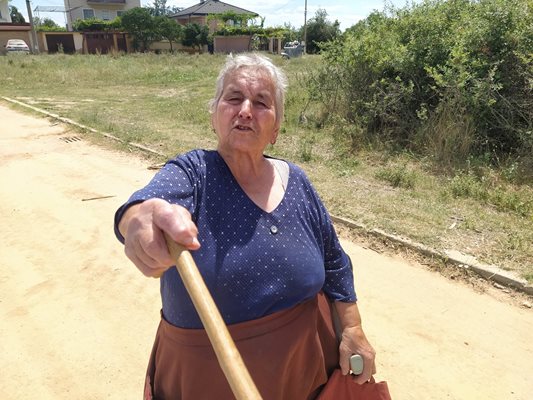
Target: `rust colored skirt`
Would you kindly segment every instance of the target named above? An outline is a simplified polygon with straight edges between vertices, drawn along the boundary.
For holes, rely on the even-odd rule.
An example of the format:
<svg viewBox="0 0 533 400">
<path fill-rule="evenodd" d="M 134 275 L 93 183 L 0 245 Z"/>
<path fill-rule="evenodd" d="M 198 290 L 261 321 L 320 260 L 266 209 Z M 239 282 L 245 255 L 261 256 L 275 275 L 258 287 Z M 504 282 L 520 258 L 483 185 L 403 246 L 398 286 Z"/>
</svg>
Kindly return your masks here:
<svg viewBox="0 0 533 400">
<path fill-rule="evenodd" d="M 228 326 L 229 331 L 258 389 L 264 400 L 306 400 L 315 398 L 338 363 L 338 348 L 331 321 L 329 305 L 322 293 L 313 299 L 289 309 L 258 319 Z M 162 318 L 158 329 L 147 372 L 144 399 L 165 400 L 175 399 L 192 400 L 222 400 L 235 398 L 218 362 L 204 329 L 184 329 L 173 326 Z"/>
</svg>

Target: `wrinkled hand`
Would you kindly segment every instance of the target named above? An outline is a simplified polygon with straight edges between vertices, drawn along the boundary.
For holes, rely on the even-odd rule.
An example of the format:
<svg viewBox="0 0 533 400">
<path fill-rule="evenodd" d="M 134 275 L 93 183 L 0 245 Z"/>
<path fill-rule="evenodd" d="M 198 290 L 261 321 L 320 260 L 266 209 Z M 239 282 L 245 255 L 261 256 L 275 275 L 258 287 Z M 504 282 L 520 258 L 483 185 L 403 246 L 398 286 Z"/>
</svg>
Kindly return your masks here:
<svg viewBox="0 0 533 400">
<path fill-rule="evenodd" d="M 174 262 L 169 253 L 165 238 L 165 232 L 176 242 L 189 250 L 195 250 L 199 248 L 200 244 L 197 239 L 198 229 L 191 219 L 191 216 L 187 209 L 177 205 L 173 205 L 164 200 L 158 199 L 151 199 L 128 208 L 121 221 L 119 227 L 125 238 L 125 252 L 127 256 L 145 276 L 159 278 Z"/>
<path fill-rule="evenodd" d="M 349 358 L 354 354 L 358 354 L 363 357 L 364 367 L 363 371 L 360 375 L 352 377 L 356 383 L 361 384 L 366 382 L 376 373 L 375 360 L 375 351 L 368 341 L 360 325 L 344 328 L 339 349 L 339 362 L 341 369 L 343 375 L 347 375 L 350 371 Z"/>
</svg>

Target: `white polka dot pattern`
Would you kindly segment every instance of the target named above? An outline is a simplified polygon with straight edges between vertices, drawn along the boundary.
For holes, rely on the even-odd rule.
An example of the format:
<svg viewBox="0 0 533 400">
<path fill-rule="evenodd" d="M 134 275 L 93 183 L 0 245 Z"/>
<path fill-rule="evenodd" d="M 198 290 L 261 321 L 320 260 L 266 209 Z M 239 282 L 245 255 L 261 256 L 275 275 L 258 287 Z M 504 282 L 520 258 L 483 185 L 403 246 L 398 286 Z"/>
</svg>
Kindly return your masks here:
<svg viewBox="0 0 533 400">
<path fill-rule="evenodd" d="M 356 301 L 350 260 L 341 247 L 328 214 L 314 189 L 302 170 L 289 162 L 290 172 L 287 189 L 283 200 L 273 212 L 267 213 L 250 200 L 238 184 L 220 155 L 214 151 L 195 150 L 168 162 L 146 187 L 136 192 L 117 212 L 116 222 L 129 205 L 151 198 L 159 198 L 187 207 L 198 227 L 201 248 L 192 254 L 225 321 L 229 324 L 255 319 L 292 306 L 312 297 L 322 289 L 330 298 L 341 301 Z M 199 328 L 203 326 L 176 271 L 173 267 L 165 273 L 161 280 L 161 290 L 164 316 L 173 325 L 188 328 Z"/>
</svg>

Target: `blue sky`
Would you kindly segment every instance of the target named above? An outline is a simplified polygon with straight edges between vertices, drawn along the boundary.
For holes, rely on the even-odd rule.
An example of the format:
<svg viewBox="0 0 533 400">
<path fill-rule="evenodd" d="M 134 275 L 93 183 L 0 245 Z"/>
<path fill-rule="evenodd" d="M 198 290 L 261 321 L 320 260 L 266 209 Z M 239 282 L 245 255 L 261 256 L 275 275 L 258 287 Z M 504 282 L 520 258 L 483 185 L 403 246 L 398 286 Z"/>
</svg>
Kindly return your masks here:
<svg viewBox="0 0 533 400">
<path fill-rule="evenodd" d="M 265 26 L 280 26 L 286 23 L 291 23 L 296 29 L 304 25 L 305 0 L 226 0 L 225 2 L 257 13 L 265 19 Z M 374 10 L 384 10 L 385 0 L 345 0 L 321 1 L 307 0 L 307 20 L 314 16 L 317 9 L 321 8 L 326 10 L 331 21 L 338 20 L 341 24 L 341 30 L 346 29 L 367 16 Z M 37 17 L 37 13 L 33 11 L 37 6 L 64 6 L 63 0 L 31 0 L 32 13 Z M 186 8 L 196 4 L 200 0 L 167 0 L 167 5 Z M 39 13 L 42 18 L 49 17 L 61 25 L 65 25 L 65 18 L 63 13 Z M 27 20 L 26 0 L 12 0 L 10 4 L 16 6 Z M 387 3 L 402 6 L 406 4 L 406 0 L 388 0 Z M 141 0 L 143 6 L 151 4 L 153 0 Z"/>
</svg>

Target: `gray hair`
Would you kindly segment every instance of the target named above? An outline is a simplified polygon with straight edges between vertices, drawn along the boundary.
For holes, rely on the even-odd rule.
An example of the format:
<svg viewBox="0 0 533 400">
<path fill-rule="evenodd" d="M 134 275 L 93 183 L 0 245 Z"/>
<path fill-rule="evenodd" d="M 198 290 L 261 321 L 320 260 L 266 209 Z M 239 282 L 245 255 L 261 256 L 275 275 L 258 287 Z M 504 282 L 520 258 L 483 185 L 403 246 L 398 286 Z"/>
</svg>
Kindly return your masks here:
<svg viewBox="0 0 533 400">
<path fill-rule="evenodd" d="M 228 55 L 224 66 L 219 73 L 216 83 L 216 90 L 214 98 L 209 101 L 209 110 L 210 114 L 214 114 L 223 92 L 224 86 L 224 81 L 227 76 L 239 69 L 244 68 L 260 69 L 267 73 L 275 88 L 275 96 L 276 122 L 280 123 L 283 117 L 284 111 L 284 104 L 285 94 L 288 84 L 287 78 L 285 74 L 279 67 L 275 66 L 269 58 L 255 53 L 250 53 L 246 54 L 240 54 L 236 56 L 232 54 Z"/>
</svg>

